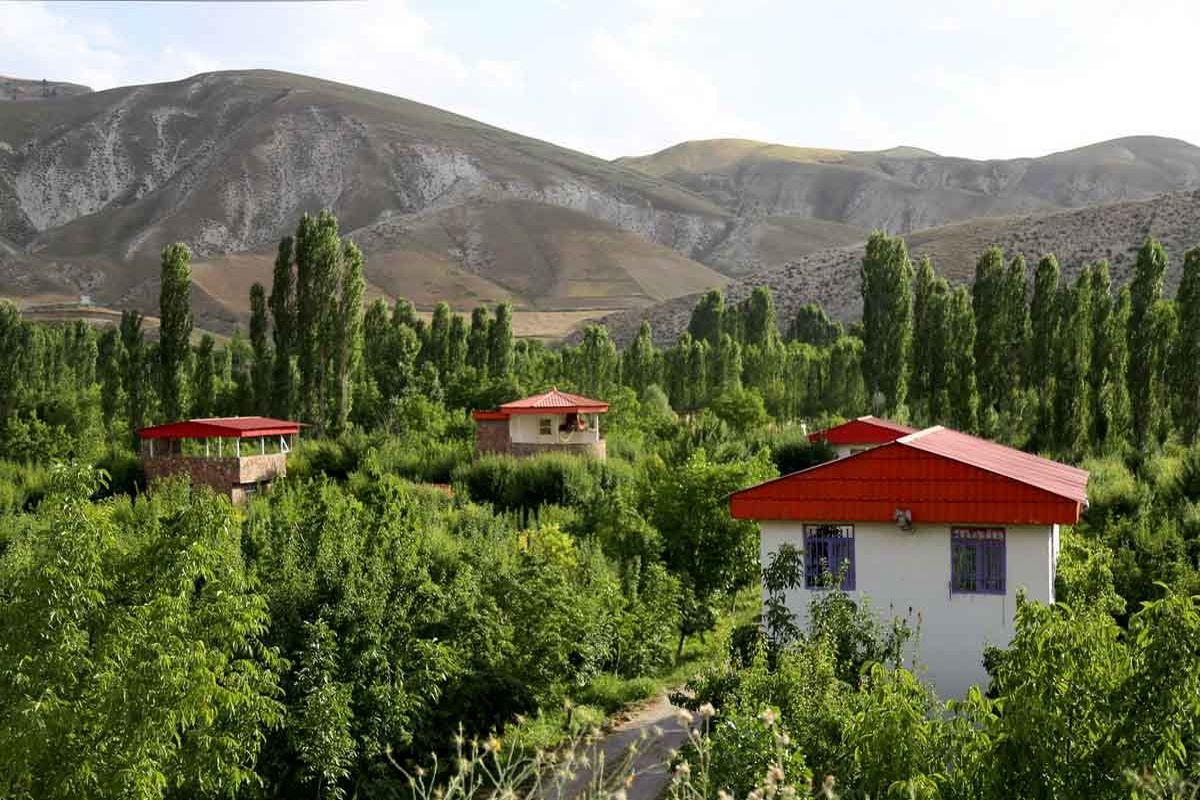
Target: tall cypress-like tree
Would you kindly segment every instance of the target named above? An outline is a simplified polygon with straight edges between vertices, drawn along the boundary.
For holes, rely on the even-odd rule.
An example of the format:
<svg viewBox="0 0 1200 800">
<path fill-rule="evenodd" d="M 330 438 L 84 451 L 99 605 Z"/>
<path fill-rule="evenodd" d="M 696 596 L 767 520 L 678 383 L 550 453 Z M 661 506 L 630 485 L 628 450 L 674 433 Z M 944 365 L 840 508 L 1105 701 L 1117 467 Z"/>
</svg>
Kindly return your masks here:
<svg viewBox="0 0 1200 800">
<path fill-rule="evenodd" d="M 489 357 L 488 332 L 489 322 L 489 312 L 485 306 L 479 306 L 472 310 L 470 328 L 468 332 L 466 362 L 468 366 L 475 370 L 478 378 L 482 379 L 487 373 Z"/>
<path fill-rule="evenodd" d="M 1004 303 L 1005 315 L 1005 351 L 1004 355 L 1006 384 L 1001 393 L 1009 410 L 1023 387 L 1024 366 L 1028 345 L 1030 324 L 1027 297 L 1028 276 L 1026 263 L 1023 255 L 1019 254 L 1010 261 L 1005 277 Z"/>
<path fill-rule="evenodd" d="M 693 311 L 689 322 L 688 331 L 694 339 L 716 344 L 725 327 L 725 303 L 724 296 L 720 289 L 710 289 L 699 301 Z"/>
<path fill-rule="evenodd" d="M 249 331 L 252 356 L 251 375 L 251 395 L 253 407 L 258 414 L 269 415 L 271 408 L 271 382 L 272 364 L 268 346 L 268 329 L 267 304 L 264 287 L 257 282 L 252 285 L 250 292 L 250 314 Z"/>
<path fill-rule="evenodd" d="M 100 406 L 110 449 L 117 445 L 117 423 L 119 419 L 122 385 L 122 364 L 124 357 L 119 328 L 108 328 L 100 337 L 98 347 L 97 370 L 101 379 Z"/>
<path fill-rule="evenodd" d="M 122 367 L 122 379 L 126 403 L 126 418 L 135 450 L 138 445 L 137 431 L 144 425 L 149 401 L 147 388 L 148 376 L 148 368 L 145 342 L 142 328 L 143 320 L 142 315 L 135 311 L 124 311 L 119 326 L 121 339 Z"/>
<path fill-rule="evenodd" d="M 488 343 L 489 363 L 489 373 L 494 378 L 505 379 L 511 376 L 513 367 L 513 348 L 512 315 L 511 304 L 503 303 L 496 307 L 494 319 L 489 327 Z"/>
<path fill-rule="evenodd" d="M 647 387 L 660 382 L 658 362 L 659 357 L 653 343 L 651 325 L 644 319 L 640 324 L 638 333 L 623 355 L 621 369 L 623 382 L 634 389 L 641 398 Z"/>
<path fill-rule="evenodd" d="M 948 341 L 951 353 L 949 360 L 952 370 L 949 380 L 949 412 L 954 428 L 971 433 L 977 429 L 979 398 L 977 388 L 975 364 L 975 353 L 976 327 L 971 299 L 965 288 L 960 286 L 955 288 L 950 299 L 948 316 L 949 326 Z"/>
<path fill-rule="evenodd" d="M 1059 301 L 1059 332 L 1055 343 L 1054 360 L 1056 393 L 1054 402 L 1055 438 L 1058 448 L 1064 452 L 1079 456 L 1087 451 L 1090 428 L 1089 414 L 1091 406 L 1088 376 L 1092 347 L 1092 335 L 1091 270 L 1085 266 L 1073 287 L 1061 289 Z"/>
<path fill-rule="evenodd" d="M 184 371 L 189 354 L 192 319 L 190 300 L 190 250 L 182 242 L 167 246 L 162 252 L 161 265 L 159 363 L 161 413 L 168 420 L 178 420 L 184 413 Z"/>
<path fill-rule="evenodd" d="M 1037 392 L 1039 408 L 1038 421 L 1039 436 L 1048 440 L 1053 434 L 1053 397 L 1054 389 L 1052 356 L 1058 319 L 1057 308 L 1058 287 L 1060 279 L 1060 267 L 1054 254 L 1048 254 L 1039 261 L 1035 274 L 1034 288 L 1030 310 L 1031 326 L 1030 351 L 1026 360 L 1027 368 L 1026 383 Z"/>
<path fill-rule="evenodd" d="M 894 415 L 905 403 L 908 354 L 912 336 L 912 283 L 913 271 L 903 239 L 875 232 L 868 241 L 861 268 L 864 337 L 863 376 L 870 402 L 874 405 L 878 402 L 884 412 Z"/>
<path fill-rule="evenodd" d="M 1133 438 L 1132 405 L 1128 390 L 1128 365 L 1129 361 L 1128 334 L 1132 303 L 1130 288 L 1127 284 L 1121 289 L 1106 332 L 1108 341 L 1107 346 L 1108 365 L 1102 400 L 1105 418 L 1105 435 L 1103 446 L 1108 452 L 1120 452 Z"/>
<path fill-rule="evenodd" d="M 955 367 L 954 335 L 952 313 L 953 294 L 948 282 L 943 278 L 936 278 L 928 292 L 923 309 L 922 337 L 919 346 L 927 350 L 922 358 L 926 371 L 924 378 L 924 415 L 931 425 L 950 418 L 950 397 Z"/>
<path fill-rule="evenodd" d="M 428 339 L 422 353 L 422 360 L 432 363 L 437 367 L 439 374 L 444 380 L 448 372 L 450 328 L 450 307 L 445 301 L 436 304 L 432 316 L 428 332 Z"/>
<path fill-rule="evenodd" d="M 1155 323 L 1155 309 L 1162 297 L 1163 281 L 1167 266 L 1167 256 L 1160 243 L 1148 237 L 1137 255 L 1130 290 L 1131 307 L 1128 328 L 1128 392 L 1131 400 L 1134 443 L 1139 448 L 1144 447 L 1153 428 L 1156 414 L 1155 399 L 1159 394 L 1155 382 L 1155 356 L 1159 349 L 1157 339 L 1162 330 Z"/>
<path fill-rule="evenodd" d="M 318 235 L 317 220 L 305 213 L 298 223 L 293 246 L 296 284 L 295 348 L 299 377 L 298 391 L 293 401 L 293 405 L 304 419 L 314 423 L 318 422 L 315 386 L 318 380 L 318 344 L 321 337 L 320 316 L 321 300 L 316 289 L 314 255 Z"/>
<path fill-rule="evenodd" d="M 1089 416 L 1091 427 L 1089 442 L 1092 449 L 1099 449 L 1107 437 L 1108 415 L 1105 405 L 1104 388 L 1110 377 L 1110 352 L 1112 348 L 1112 339 L 1110 329 L 1112 325 L 1113 303 L 1109 264 L 1102 260 L 1091 267 L 1091 288 L 1090 295 L 1092 315 L 1090 324 L 1092 347 L 1088 368 L 1089 395 L 1091 402 Z"/>
<path fill-rule="evenodd" d="M 363 329 L 365 282 L 361 250 L 352 242 L 347 242 L 344 247 L 341 263 L 340 288 L 336 311 L 337 321 L 335 330 L 331 390 L 334 406 L 330 428 L 337 434 L 346 429 L 351 411 L 353 392 L 353 381 L 360 368 L 363 346 Z"/>
<path fill-rule="evenodd" d="M 742 343 L 747 345 L 767 348 L 777 343 L 779 339 L 778 321 L 771 292 L 767 286 L 757 286 L 752 290 L 751 294 L 744 302 L 741 309 L 744 329 Z M 719 345 L 719 337 L 716 342 L 706 338 L 710 346 Z"/>
<path fill-rule="evenodd" d="M 285 236 L 279 243 L 273 273 L 272 286 L 269 304 L 273 321 L 274 353 L 271 377 L 271 411 L 279 418 L 288 419 L 293 412 L 294 395 L 292 373 L 292 359 L 296 346 L 297 307 L 295 266 L 293 262 L 293 237 Z"/>
<path fill-rule="evenodd" d="M 1182 277 L 1176 297 L 1176 305 L 1179 332 L 1174 361 L 1174 380 L 1178 411 L 1178 424 L 1187 443 L 1195 441 L 1200 424 L 1200 247 L 1185 252 Z"/>
<path fill-rule="evenodd" d="M 461 314 L 452 314 L 450 321 L 447 343 L 446 362 L 445 369 L 447 380 L 457 377 L 461 372 L 465 364 L 469 336 L 465 321 Z"/>
<path fill-rule="evenodd" d="M 986 416 L 996 409 L 1003 394 L 1007 378 L 1006 357 L 1008 350 L 1007 284 L 1003 253 L 998 247 L 990 247 L 977 261 L 972 296 L 976 332 L 975 339 L 975 365 L 981 414 Z"/>
<path fill-rule="evenodd" d="M 936 366 L 933 360 L 934 338 L 937 334 L 932 306 L 937 281 L 930 258 L 924 255 L 919 261 L 915 273 L 913 295 L 913 342 L 910 351 L 910 366 L 908 386 L 909 405 L 915 413 L 923 413 L 932 421 L 930 396 L 931 372 Z M 944 320 L 944 308 L 939 313 Z"/>
<path fill-rule="evenodd" d="M 196 351 L 192 375 L 193 399 L 191 409 L 192 416 L 201 418 L 212 416 L 215 394 L 216 365 L 215 360 L 215 342 L 210 334 L 205 332 Z"/>
</svg>

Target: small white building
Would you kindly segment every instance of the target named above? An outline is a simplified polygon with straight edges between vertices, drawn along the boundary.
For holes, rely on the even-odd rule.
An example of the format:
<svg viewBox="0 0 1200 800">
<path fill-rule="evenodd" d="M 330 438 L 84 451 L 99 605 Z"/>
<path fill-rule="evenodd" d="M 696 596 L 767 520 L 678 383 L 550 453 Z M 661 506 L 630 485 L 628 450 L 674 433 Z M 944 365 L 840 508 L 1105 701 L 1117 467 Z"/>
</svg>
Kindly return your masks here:
<svg viewBox="0 0 1200 800">
<path fill-rule="evenodd" d="M 503 404 L 496 411 L 475 411 L 472 415 L 476 423 L 476 456 L 487 454 L 508 454 L 519 457 L 549 452 L 563 452 L 605 459 L 606 445 L 600 429 L 600 416 L 608 410 L 608 403 L 551 388 L 551 391 Z"/>
<path fill-rule="evenodd" d="M 829 572 L 844 575 L 843 589 L 856 597 L 868 597 L 873 608 L 885 618 L 900 616 L 920 625 L 918 664 L 942 697 L 961 697 L 972 684 L 987 686 L 981 655 L 987 645 L 1005 646 L 1011 641 L 1017 592 L 1023 589 L 1030 600 L 1052 603 L 1060 525 L 1074 525 L 1086 504 L 1087 472 L 938 426 L 913 433 L 882 445 L 737 492 L 731 496 L 731 514 L 738 519 L 753 519 L 760 523 L 760 558 L 764 568 L 780 545 L 788 543 L 801 550 L 805 564 L 804 587 L 789 593 L 787 604 L 804 626 L 811 598 L 829 584 Z"/>
<path fill-rule="evenodd" d="M 854 419 L 833 427 L 808 434 L 808 440 L 813 443 L 825 442 L 833 448 L 838 458 L 843 458 L 874 447 L 894 441 L 903 436 L 916 432 L 915 429 L 887 420 L 868 415 Z"/>
</svg>

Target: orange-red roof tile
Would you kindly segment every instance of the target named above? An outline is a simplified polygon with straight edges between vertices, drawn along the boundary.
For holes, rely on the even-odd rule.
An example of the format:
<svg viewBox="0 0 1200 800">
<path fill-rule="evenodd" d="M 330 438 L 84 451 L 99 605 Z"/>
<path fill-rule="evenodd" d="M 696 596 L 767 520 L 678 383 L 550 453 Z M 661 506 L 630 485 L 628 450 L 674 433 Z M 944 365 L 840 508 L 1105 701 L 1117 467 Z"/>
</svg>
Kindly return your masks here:
<svg viewBox="0 0 1200 800">
<path fill-rule="evenodd" d="M 829 428 L 808 434 L 809 442 L 825 441 L 833 445 L 877 445 L 893 441 L 902 436 L 916 432 L 916 429 L 883 419 L 867 415 Z"/>
</svg>

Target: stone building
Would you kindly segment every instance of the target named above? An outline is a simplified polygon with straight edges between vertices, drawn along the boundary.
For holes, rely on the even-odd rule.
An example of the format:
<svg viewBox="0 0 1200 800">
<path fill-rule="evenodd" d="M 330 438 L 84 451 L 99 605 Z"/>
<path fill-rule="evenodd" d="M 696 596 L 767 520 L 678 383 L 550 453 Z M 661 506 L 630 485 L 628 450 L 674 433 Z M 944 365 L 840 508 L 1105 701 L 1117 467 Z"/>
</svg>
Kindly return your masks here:
<svg viewBox="0 0 1200 800">
<path fill-rule="evenodd" d="M 475 411 L 472 415 L 476 423 L 475 457 L 487 454 L 506 454 L 521 457 L 550 452 L 562 452 L 605 459 L 606 445 L 601 433 L 599 419 L 608 409 L 608 404 L 578 395 L 562 392 L 554 388 L 548 392 L 507 403 L 492 411 Z"/>
<path fill-rule="evenodd" d="M 286 475 L 287 455 L 294 446 L 301 424 L 297 422 L 254 416 L 246 417 L 193 419 L 139 429 L 141 456 L 148 483 L 174 475 L 188 475 L 194 484 L 208 486 L 228 496 L 236 504 L 244 502 L 246 498 L 268 487 L 274 478 Z"/>
</svg>

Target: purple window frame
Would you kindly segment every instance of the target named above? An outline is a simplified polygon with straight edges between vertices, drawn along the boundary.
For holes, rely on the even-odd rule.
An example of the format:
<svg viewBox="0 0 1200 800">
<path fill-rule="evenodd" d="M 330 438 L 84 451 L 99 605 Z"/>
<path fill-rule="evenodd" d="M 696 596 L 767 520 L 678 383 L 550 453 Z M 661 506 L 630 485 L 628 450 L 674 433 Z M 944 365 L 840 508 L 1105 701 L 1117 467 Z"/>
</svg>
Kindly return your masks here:
<svg viewBox="0 0 1200 800">
<path fill-rule="evenodd" d="M 950 589 L 952 594 L 974 594 L 1003 595 L 1007 592 L 1006 533 L 1005 528 L 957 527 L 951 529 L 951 547 L 950 551 L 951 571 Z"/>
<path fill-rule="evenodd" d="M 804 585 L 806 589 L 824 589 L 831 588 L 826 576 L 830 573 L 837 573 L 845 563 L 846 568 L 841 587 L 842 591 L 853 591 L 856 585 L 855 572 L 854 526 L 850 524 L 825 524 L 804 525 Z"/>
</svg>

